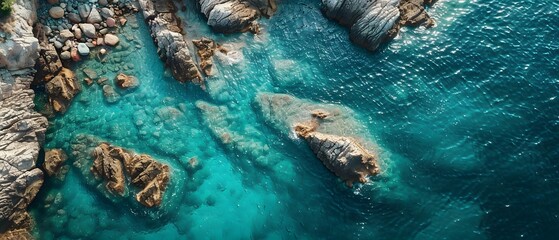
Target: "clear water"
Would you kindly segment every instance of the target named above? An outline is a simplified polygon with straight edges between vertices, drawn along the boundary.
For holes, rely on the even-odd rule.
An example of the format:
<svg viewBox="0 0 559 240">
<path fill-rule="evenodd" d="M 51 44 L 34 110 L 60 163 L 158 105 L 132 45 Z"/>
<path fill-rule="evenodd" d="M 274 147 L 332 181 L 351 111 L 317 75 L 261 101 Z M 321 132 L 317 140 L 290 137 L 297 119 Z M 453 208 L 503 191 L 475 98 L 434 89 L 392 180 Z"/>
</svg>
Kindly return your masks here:
<svg viewBox="0 0 559 240">
<path fill-rule="evenodd" d="M 139 28 L 125 28 L 131 39 L 126 41 L 134 51 L 112 51 L 105 66 L 93 60 L 75 68 L 90 67 L 112 80 L 120 68 L 134 66 L 124 71 L 139 77 L 141 84 L 135 91 L 122 92 L 118 103 L 107 104 L 99 86 L 86 87 L 65 115 L 51 120 L 46 148 L 62 148 L 71 153 L 71 142 L 80 134 L 89 134 L 141 153 L 147 153 L 172 166 L 172 182 L 160 209 L 147 210 L 128 200 L 110 199 L 86 181 L 77 168 L 71 167 L 64 181 L 49 178 L 31 209 L 37 224 L 36 236 L 42 239 L 185 239 L 315 239 L 553 239 L 559 235 L 559 40 L 559 4 L 552 0 L 506 1 L 488 0 L 466 1 L 441 1 L 428 11 L 439 23 L 432 29 L 404 29 L 398 38 L 375 53 L 369 53 L 349 43 L 347 30 L 324 18 L 319 11 L 319 1 L 301 0 L 282 0 L 276 16 L 262 22 L 264 34 L 217 35 L 212 33 L 193 9 L 183 14 L 190 37 L 208 36 L 239 51 L 236 57 L 216 59 L 219 73 L 207 81 L 206 92 L 195 85 L 180 85 L 166 74 L 143 20 L 138 21 Z M 380 155 L 383 172 L 370 183 L 349 190 L 314 157 L 304 142 L 294 137 L 288 125 L 307 116 L 304 111 L 317 107 L 341 112 L 340 127 L 333 125 L 326 131 L 339 132 L 359 138 Z M 290 94 L 297 103 L 270 112 L 259 99 L 275 96 L 271 93 Z M 193 156 L 201 163 L 196 171 L 186 167 Z"/>
</svg>

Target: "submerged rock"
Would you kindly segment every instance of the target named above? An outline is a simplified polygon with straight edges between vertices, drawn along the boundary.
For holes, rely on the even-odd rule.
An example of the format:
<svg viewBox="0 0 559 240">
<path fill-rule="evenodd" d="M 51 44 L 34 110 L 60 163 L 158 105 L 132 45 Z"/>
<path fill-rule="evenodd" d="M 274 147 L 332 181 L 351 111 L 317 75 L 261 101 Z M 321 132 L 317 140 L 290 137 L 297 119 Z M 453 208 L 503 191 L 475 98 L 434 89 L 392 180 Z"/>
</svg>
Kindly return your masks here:
<svg viewBox="0 0 559 240">
<path fill-rule="evenodd" d="M 110 192 L 121 195 L 124 195 L 125 187 L 125 180 L 123 168 L 122 163 L 122 159 L 130 156 L 119 148 L 112 148 L 108 143 L 103 143 L 96 147 L 92 153 L 94 160 L 93 166 L 91 168 L 91 172 L 98 178 L 102 178 L 107 182 L 105 186 Z"/>
<path fill-rule="evenodd" d="M 276 10 L 276 5 L 275 0 L 198 0 L 201 8 L 201 12 L 207 17 L 208 23 L 215 31 L 225 33 L 243 32 L 250 31 L 254 33 L 259 32 L 259 26 L 256 20 L 262 16 L 270 17 Z"/>
<path fill-rule="evenodd" d="M 158 48 L 161 58 L 171 70 L 175 79 L 181 82 L 185 82 L 190 81 L 203 86 L 203 79 L 194 61 L 188 48 L 187 42 L 182 34 L 181 22 L 179 18 L 175 15 L 176 9 L 173 2 L 169 0 L 138 0 L 142 9 L 144 17 L 150 26 L 150 30 Z"/>
</svg>

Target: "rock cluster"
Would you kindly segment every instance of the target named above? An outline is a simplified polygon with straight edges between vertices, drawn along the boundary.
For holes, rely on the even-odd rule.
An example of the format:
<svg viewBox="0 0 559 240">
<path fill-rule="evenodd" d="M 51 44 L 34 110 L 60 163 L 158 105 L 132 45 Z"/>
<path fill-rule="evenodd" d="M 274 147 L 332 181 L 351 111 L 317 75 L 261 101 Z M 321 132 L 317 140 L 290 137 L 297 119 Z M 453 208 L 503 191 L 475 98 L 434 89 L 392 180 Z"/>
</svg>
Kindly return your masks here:
<svg viewBox="0 0 559 240">
<path fill-rule="evenodd" d="M 276 5 L 275 0 L 198 0 L 202 12 L 208 19 L 207 23 L 217 32 L 226 33 L 244 32 L 249 31 L 257 34 L 260 30 L 257 20 L 262 16 L 270 17 L 276 10 Z"/>
<path fill-rule="evenodd" d="M 199 40 L 194 40 L 192 41 L 198 50 L 197 49 L 197 53 L 200 58 L 200 67 L 203 73 L 207 76 L 213 76 L 213 56 L 215 51 L 219 51 L 225 54 L 228 52 L 225 48 L 218 44 L 214 40 L 207 38 L 202 38 Z"/>
<path fill-rule="evenodd" d="M 348 187 L 352 187 L 354 182 L 359 182 L 364 183 L 368 181 L 367 177 L 379 174 L 376 157 L 368 151 L 353 138 L 322 133 L 315 131 L 321 120 L 327 118 L 328 113 L 321 111 L 316 111 L 311 114 L 314 118 L 312 122 L 304 124 L 300 123 L 295 126 L 295 130 L 298 136 L 304 138 L 312 150 L 328 169 L 336 174 L 341 180 L 345 182 Z"/>
<path fill-rule="evenodd" d="M 183 31 L 181 27 L 181 22 L 175 13 L 177 10 L 174 4 L 171 0 L 138 0 L 142 9 L 144 17 L 150 26 L 150 30 L 158 49 L 159 56 L 171 70 L 175 79 L 181 82 L 185 82 L 190 81 L 203 86 L 203 79 L 194 61 L 188 48 L 187 41 L 183 35 Z"/>
<path fill-rule="evenodd" d="M 44 141 L 47 124 L 47 120 L 34 110 L 34 92 L 29 88 L 33 78 L 33 67 L 38 54 L 39 44 L 37 39 L 33 37 L 32 26 L 36 18 L 35 12 L 36 8 L 35 1 L 16 0 L 13 7 L 14 11 L 9 18 L 2 19 L 0 24 L 2 33 L 0 39 L 0 238 L 7 237 L 24 237 L 29 235 L 23 230 L 10 230 L 29 227 L 31 221 L 26 209 L 40 188 L 43 182 L 43 174 L 41 170 L 35 167 L 39 151 Z"/>
<path fill-rule="evenodd" d="M 169 167 L 156 161 L 148 155 L 143 154 L 138 155 L 119 147 L 113 146 L 107 143 L 102 143 L 93 150 L 94 161 L 90 171 L 98 178 L 104 179 L 107 182 L 105 186 L 112 193 L 122 196 L 125 194 L 126 184 L 125 172 L 129 177 L 130 183 L 141 189 L 136 195 L 136 200 L 145 206 L 149 207 L 160 206 L 163 195 L 169 181 Z"/>
<path fill-rule="evenodd" d="M 437 0 L 358 0 L 354 1 L 348 0 L 322 0 L 324 14 L 329 18 L 336 20 L 341 24 L 350 28 L 350 39 L 357 44 L 372 51 L 377 49 L 379 45 L 394 38 L 397 34 L 401 26 L 415 26 L 424 25 L 428 27 L 434 26 L 434 21 L 430 18 L 424 10 L 424 5 L 430 5 Z"/>
</svg>

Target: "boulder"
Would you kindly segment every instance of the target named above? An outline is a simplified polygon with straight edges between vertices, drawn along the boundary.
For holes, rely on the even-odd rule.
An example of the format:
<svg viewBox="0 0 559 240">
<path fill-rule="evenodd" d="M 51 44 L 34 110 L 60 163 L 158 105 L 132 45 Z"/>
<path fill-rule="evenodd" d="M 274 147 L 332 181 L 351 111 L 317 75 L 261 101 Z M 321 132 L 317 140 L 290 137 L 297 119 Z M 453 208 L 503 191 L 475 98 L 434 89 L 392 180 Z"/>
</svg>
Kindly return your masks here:
<svg viewBox="0 0 559 240">
<path fill-rule="evenodd" d="M 74 38 L 74 34 L 69 30 L 67 29 L 63 29 L 65 30 L 60 31 L 59 35 L 62 39 L 66 40 L 64 39 Z"/>
<path fill-rule="evenodd" d="M 81 23 L 83 24 L 79 24 L 79 26 L 81 29 L 84 35 L 85 35 L 89 38 L 95 38 L 96 36 L 96 30 L 93 24 L 87 23 Z"/>
<path fill-rule="evenodd" d="M 62 149 L 51 149 L 45 151 L 45 160 L 43 164 L 43 168 L 48 175 L 51 176 L 55 175 L 60 169 L 64 163 L 67 159 L 67 155 L 65 153 Z"/>
<path fill-rule="evenodd" d="M 57 19 L 63 18 L 65 13 L 63 8 L 57 6 L 49 9 L 49 14 L 52 18 Z"/>
<path fill-rule="evenodd" d="M 368 181 L 367 177 L 376 175 L 380 172 L 377 163 L 377 158 L 352 138 L 321 133 L 313 131 L 314 126 L 299 124 L 295 128 L 298 135 L 304 138 L 317 157 L 328 169 L 336 174 L 341 180 L 345 182 L 348 187 L 352 187 L 354 182 L 364 183 Z"/>
<path fill-rule="evenodd" d="M 98 147 L 95 148 L 92 154 L 94 159 L 94 162 L 91 168 L 91 172 L 98 178 L 104 179 L 107 182 L 105 186 L 111 192 L 120 195 L 124 195 L 125 189 L 125 178 L 122 163 L 122 158 L 129 158 L 130 156 L 125 152 L 120 149 L 115 149 L 111 148 L 109 144 L 105 143 L 101 143 Z"/>
<path fill-rule="evenodd" d="M 202 13 L 206 16 L 208 20 L 207 22 L 215 31 L 225 33 L 243 32 L 250 31 L 256 34 L 259 30 L 259 24 L 255 21 L 263 15 L 269 17 L 276 11 L 276 5 L 275 0 L 198 0 Z"/>
<path fill-rule="evenodd" d="M 87 4 L 80 4 L 78 7 L 78 11 L 81 18 L 82 19 L 87 19 L 91 11 L 91 6 Z"/>
<path fill-rule="evenodd" d="M 138 85 L 138 81 L 136 77 L 127 75 L 123 73 L 119 73 L 116 77 L 115 80 L 116 85 L 121 88 L 125 89 L 129 88 L 133 88 L 137 86 Z"/>
<path fill-rule="evenodd" d="M 71 59 L 71 53 L 68 51 L 64 51 L 60 54 L 60 58 L 63 60 L 67 60 Z"/>
<path fill-rule="evenodd" d="M 102 18 L 100 14 L 96 8 L 92 8 L 87 19 L 87 22 L 90 23 L 98 23 L 102 22 Z"/>
<path fill-rule="evenodd" d="M 62 68 L 62 63 L 60 60 L 54 45 L 49 42 L 46 34 L 44 26 L 39 23 L 34 27 L 34 32 L 35 36 L 39 39 L 40 43 L 40 47 L 39 56 L 36 61 L 35 68 L 37 71 L 35 75 L 34 82 L 35 85 L 41 85 L 49 81 L 57 75 Z"/>
<path fill-rule="evenodd" d="M 116 35 L 110 34 L 106 34 L 104 37 L 104 42 L 106 45 L 113 46 L 117 45 L 119 43 L 119 39 Z"/>
<path fill-rule="evenodd" d="M 106 19 L 110 17 L 113 17 L 114 16 L 114 12 L 108 8 L 102 8 L 100 12 L 101 16 Z"/>
<path fill-rule="evenodd" d="M 59 113 L 63 113 L 66 112 L 71 102 L 75 96 L 80 90 L 80 86 L 75 75 L 71 70 L 66 68 L 62 68 L 58 75 L 56 76 L 46 84 L 46 90 L 49 100 L 49 102 L 53 108 L 53 110 Z"/>
<path fill-rule="evenodd" d="M 198 49 L 197 53 L 200 58 L 200 62 L 199 66 L 203 73 L 207 76 L 213 76 L 213 56 L 216 50 L 226 54 L 227 50 L 221 46 L 211 39 L 203 38 L 199 40 L 194 40 L 192 41 L 195 46 Z"/>
</svg>

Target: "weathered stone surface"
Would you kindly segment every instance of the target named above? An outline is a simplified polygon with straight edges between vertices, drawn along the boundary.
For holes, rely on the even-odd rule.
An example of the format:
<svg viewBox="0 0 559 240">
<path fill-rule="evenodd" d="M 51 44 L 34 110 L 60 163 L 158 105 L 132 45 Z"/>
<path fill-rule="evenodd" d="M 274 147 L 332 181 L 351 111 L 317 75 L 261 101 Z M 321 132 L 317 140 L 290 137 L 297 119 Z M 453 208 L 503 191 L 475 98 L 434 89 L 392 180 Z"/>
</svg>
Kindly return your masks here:
<svg viewBox="0 0 559 240">
<path fill-rule="evenodd" d="M 45 151 L 45 160 L 43 164 L 43 168 L 48 175 L 51 176 L 55 175 L 60 169 L 61 167 L 67 159 L 67 155 L 65 153 L 62 149 L 51 149 Z"/>
<path fill-rule="evenodd" d="M 377 175 L 379 171 L 376 158 L 373 154 L 369 153 L 365 148 L 352 138 L 333 135 L 320 133 L 314 131 L 314 126 L 305 124 L 300 124 L 295 127 L 297 134 L 305 139 L 312 150 L 328 169 L 333 172 L 350 187 L 356 182 L 364 183 L 368 181 L 366 177 Z"/>
<path fill-rule="evenodd" d="M 194 40 L 192 41 L 198 50 L 197 53 L 200 58 L 200 67 L 203 73 L 207 76 L 213 76 L 213 56 L 216 50 L 226 54 L 227 50 L 221 46 L 211 39 L 203 38 L 199 40 Z"/>
<path fill-rule="evenodd" d="M 100 143 L 93 151 L 93 155 L 94 161 L 90 171 L 98 178 L 106 181 L 106 187 L 110 192 L 120 195 L 124 195 L 127 187 L 125 173 L 130 179 L 129 185 L 135 186 L 140 190 L 136 195 L 136 200 L 145 206 L 150 207 L 160 206 L 163 195 L 169 181 L 170 174 L 169 167 L 154 160 L 151 156 L 143 154 L 136 154 L 125 149 L 105 143 Z"/>
<path fill-rule="evenodd" d="M 92 8 L 87 19 L 87 22 L 90 23 L 98 23 L 102 22 L 102 18 L 100 14 L 96 8 Z"/>
<path fill-rule="evenodd" d="M 427 27 L 433 26 L 434 22 L 426 13 L 423 6 L 427 4 L 432 4 L 435 0 L 333 0 L 322 0 L 324 13 L 329 18 L 336 20 L 341 24 L 350 28 L 350 39 L 355 43 L 369 50 L 373 50 L 377 49 L 379 45 L 394 38 L 398 33 L 401 26 L 415 26 L 424 25 Z"/>
<path fill-rule="evenodd" d="M 78 11 L 81 18 L 83 19 L 87 19 L 89 15 L 91 10 L 91 6 L 87 4 L 80 4 L 78 7 Z"/>
<path fill-rule="evenodd" d="M 60 60 L 56 50 L 54 46 L 49 42 L 45 32 L 45 27 L 39 23 L 34 28 L 35 35 L 40 42 L 40 53 L 35 65 L 36 72 L 35 77 L 34 84 L 36 85 L 43 84 L 49 81 L 57 75 L 62 68 L 62 63 Z"/>
<path fill-rule="evenodd" d="M 139 0 L 144 16 L 150 27 L 150 30 L 155 41 L 161 58 L 171 70 L 175 79 L 181 82 L 185 82 L 190 81 L 203 86 L 203 79 L 188 49 L 187 42 L 182 34 L 182 30 L 180 26 L 180 21 L 174 13 L 176 9 L 172 1 L 168 0 Z"/>
<path fill-rule="evenodd" d="M 75 75 L 71 70 L 66 68 L 62 68 L 62 70 L 51 80 L 45 84 L 47 95 L 48 93 L 49 102 L 52 106 L 54 111 L 61 113 L 66 112 L 74 97 L 81 90 L 79 84 Z"/>
<path fill-rule="evenodd" d="M 128 88 L 133 88 L 137 86 L 138 85 L 138 81 L 136 77 L 127 75 L 123 73 L 120 73 L 116 76 L 115 81 L 116 85 L 121 88 L 127 89 Z"/>
<path fill-rule="evenodd" d="M 81 18 L 78 14 L 74 13 L 69 13 L 67 16 L 67 17 L 70 21 L 72 23 L 79 23 L 81 22 Z"/>
<path fill-rule="evenodd" d="M 79 24 L 79 26 L 84 34 L 88 37 L 91 38 L 95 38 L 96 36 L 96 30 L 93 24 L 85 23 L 81 24 Z"/>
<path fill-rule="evenodd" d="M 47 120 L 34 110 L 34 92 L 30 88 L 35 60 L 39 55 L 39 44 L 37 39 L 33 37 L 32 26 L 36 18 L 35 12 L 36 8 L 36 1 L 16 0 L 13 6 L 14 11 L 11 17 L 1 21 L 9 21 L 10 31 L 0 45 L 0 233 L 13 229 L 29 227 L 30 219 L 26 209 L 43 183 L 43 172 L 35 167 L 39 151 L 44 141 L 47 124 Z M 1 235 L 0 237 L 9 236 L 13 233 L 21 237 L 19 233 L 10 232 Z"/>
<path fill-rule="evenodd" d="M 259 30 L 259 26 L 256 21 L 262 15 L 269 17 L 276 11 L 276 7 L 275 0 L 199 0 L 201 11 L 208 19 L 208 23 L 215 31 L 225 33 L 243 32 L 250 31 L 256 34 Z"/>
</svg>

